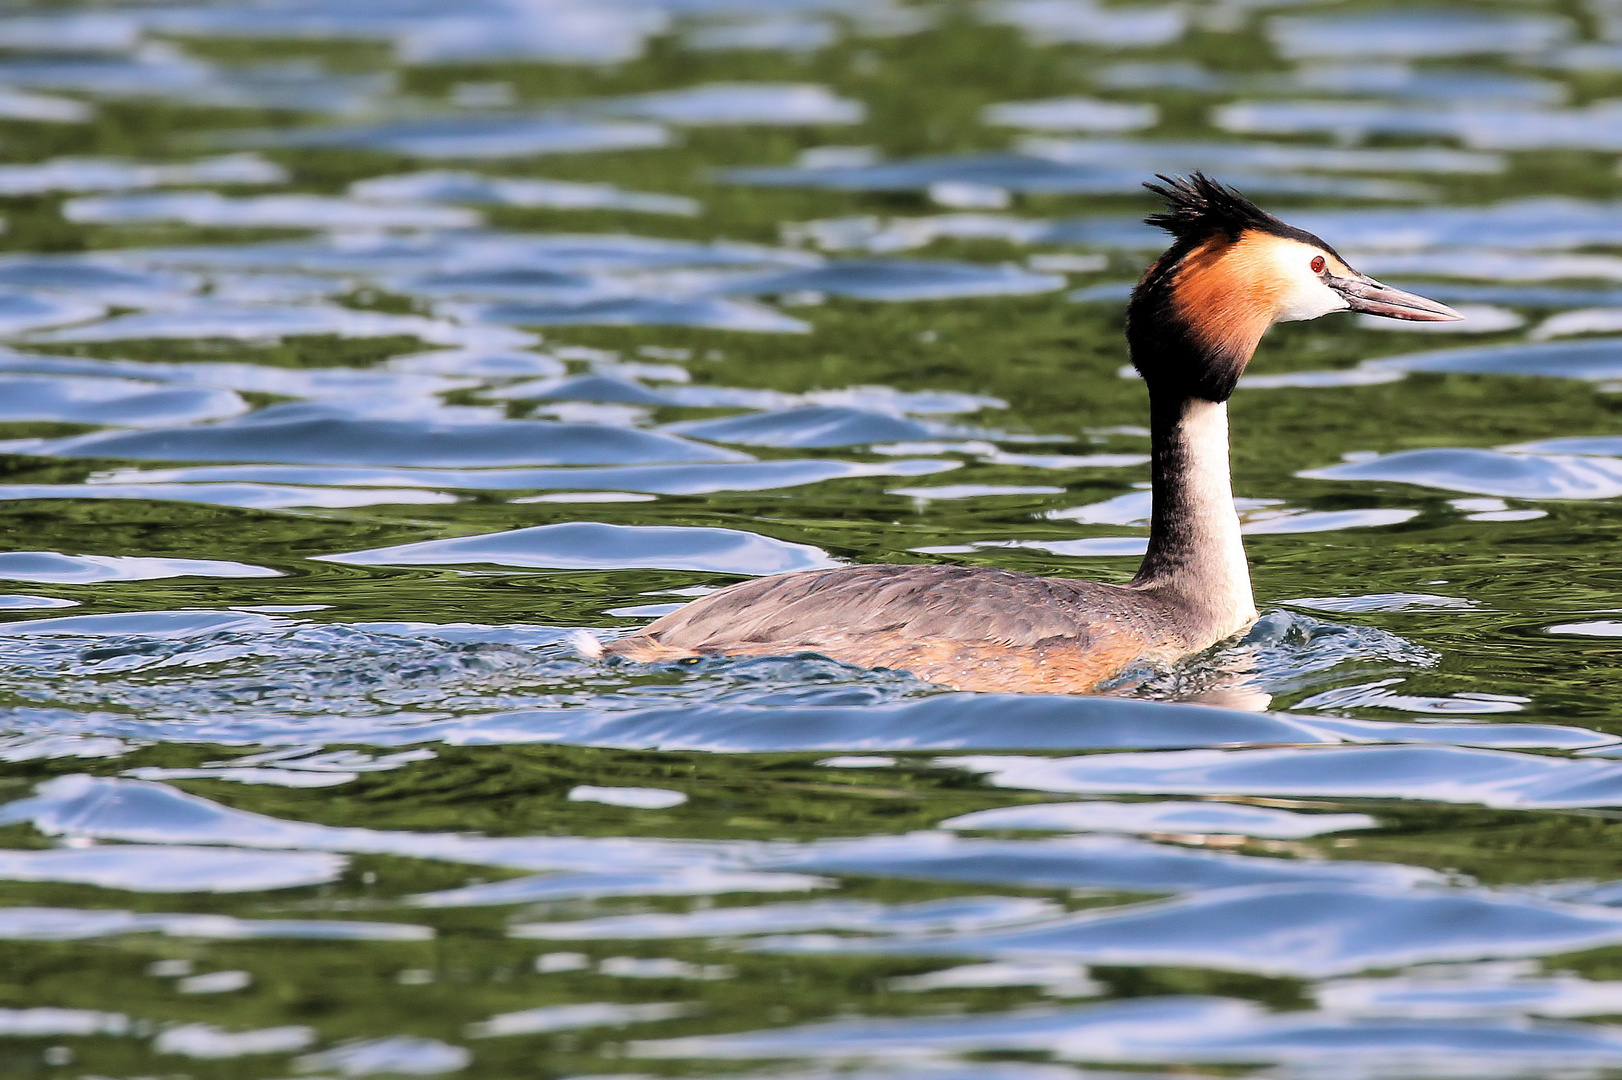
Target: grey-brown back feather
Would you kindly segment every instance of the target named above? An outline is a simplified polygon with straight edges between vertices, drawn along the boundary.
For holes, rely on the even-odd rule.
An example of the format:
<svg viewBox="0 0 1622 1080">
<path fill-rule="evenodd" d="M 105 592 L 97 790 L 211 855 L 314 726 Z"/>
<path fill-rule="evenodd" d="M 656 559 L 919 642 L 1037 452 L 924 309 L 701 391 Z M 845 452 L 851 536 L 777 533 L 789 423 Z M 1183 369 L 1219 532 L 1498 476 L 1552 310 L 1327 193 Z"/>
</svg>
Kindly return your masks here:
<svg viewBox="0 0 1622 1080">
<path fill-rule="evenodd" d="M 652 638 L 664 646 L 698 652 L 759 651 L 762 644 L 778 645 L 784 652 L 817 648 L 880 634 L 897 642 L 924 641 L 998 644 L 1019 648 L 1068 640 L 1084 651 L 1106 630 L 1162 640 L 1171 623 L 1171 612 L 1154 598 L 1136 590 L 1082 580 L 1048 578 L 992 568 L 915 565 L 864 565 L 789 574 L 741 583 L 705 597 L 655 621 L 634 638 Z"/>
</svg>

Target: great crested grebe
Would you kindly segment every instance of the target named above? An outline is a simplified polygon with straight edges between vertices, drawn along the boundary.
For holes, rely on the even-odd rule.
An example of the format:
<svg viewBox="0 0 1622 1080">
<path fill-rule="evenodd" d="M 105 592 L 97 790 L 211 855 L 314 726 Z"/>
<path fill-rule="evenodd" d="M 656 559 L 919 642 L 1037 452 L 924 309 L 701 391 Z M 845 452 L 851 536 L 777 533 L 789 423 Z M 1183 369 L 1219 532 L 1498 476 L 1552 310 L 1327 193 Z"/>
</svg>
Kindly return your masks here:
<svg viewBox="0 0 1622 1080">
<path fill-rule="evenodd" d="M 605 652 L 644 661 L 723 655 L 819 654 L 857 666 L 903 670 L 927 681 L 963 690 L 1077 693 L 1090 690 L 1136 663 L 1163 663 L 1208 647 L 1243 630 L 1257 617 L 1231 487 L 1226 403 L 1268 326 L 1348 310 L 1411 321 L 1451 321 L 1462 317 L 1444 305 L 1386 286 L 1354 270 L 1325 242 L 1264 212 L 1236 191 L 1197 173 L 1146 186 L 1169 203 L 1145 221 L 1170 233 L 1174 242 L 1145 272 L 1128 303 L 1126 333 L 1131 359 L 1148 387 L 1151 419 L 1153 508 L 1147 553 L 1136 576 L 1125 586 L 1038 576 L 992 568 L 914 565 L 867 565 L 793 573 L 736 584 L 695 601 L 606 647 Z"/>
</svg>

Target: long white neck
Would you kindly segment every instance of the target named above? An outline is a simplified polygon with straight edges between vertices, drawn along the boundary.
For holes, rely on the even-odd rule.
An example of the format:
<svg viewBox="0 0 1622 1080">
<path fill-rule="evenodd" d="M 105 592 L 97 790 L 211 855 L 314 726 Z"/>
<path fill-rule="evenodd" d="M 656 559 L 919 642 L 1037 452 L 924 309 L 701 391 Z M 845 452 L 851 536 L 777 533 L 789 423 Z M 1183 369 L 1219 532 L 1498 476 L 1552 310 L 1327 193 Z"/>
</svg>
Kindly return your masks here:
<svg viewBox="0 0 1622 1080">
<path fill-rule="evenodd" d="M 1153 503 L 1149 548 L 1133 586 L 1161 597 L 1185 613 L 1184 624 L 1192 647 L 1204 647 L 1239 631 L 1256 618 L 1249 572 L 1231 487 L 1227 404 L 1192 398 L 1154 404 L 1152 409 Z"/>
</svg>

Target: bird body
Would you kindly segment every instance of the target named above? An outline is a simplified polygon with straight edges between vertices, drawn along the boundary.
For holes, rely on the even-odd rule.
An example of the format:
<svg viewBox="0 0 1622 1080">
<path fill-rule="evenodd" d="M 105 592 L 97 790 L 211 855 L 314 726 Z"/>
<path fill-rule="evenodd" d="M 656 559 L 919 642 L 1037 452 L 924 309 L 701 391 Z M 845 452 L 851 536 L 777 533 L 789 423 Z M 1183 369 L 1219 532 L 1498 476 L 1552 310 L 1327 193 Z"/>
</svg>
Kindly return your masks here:
<svg viewBox="0 0 1622 1080">
<path fill-rule="evenodd" d="M 1226 402 L 1267 327 L 1349 309 L 1420 322 L 1458 319 L 1450 309 L 1359 275 L 1325 242 L 1273 218 L 1230 189 L 1197 174 L 1148 187 L 1168 200 L 1168 209 L 1147 219 L 1171 233 L 1175 243 L 1144 273 L 1128 308 L 1127 335 L 1131 356 L 1150 393 L 1153 504 L 1148 550 L 1138 573 L 1127 586 L 1045 577 L 985 567 L 868 565 L 795 573 L 740 583 L 700 599 L 609 645 L 606 651 L 632 660 L 657 661 L 708 655 L 773 655 L 815 653 L 862 667 L 901 669 L 927 681 L 963 690 L 1078 693 L 1093 690 L 1136 666 L 1163 664 L 1207 648 L 1245 629 L 1257 616 L 1231 488 Z"/>
<path fill-rule="evenodd" d="M 1060 693 L 1086 691 L 1144 659 L 1170 659 L 1188 650 L 1178 636 L 1175 608 L 1128 588 L 1081 580 L 1049 578 L 986 567 L 876 564 L 796 573 L 747 582 L 725 589 L 668 615 L 640 634 L 614 643 L 608 650 L 634 660 L 657 661 L 707 654 L 744 655 L 820 654 L 862 667 L 904 670 L 926 681 L 966 690 L 1024 690 Z"/>
</svg>

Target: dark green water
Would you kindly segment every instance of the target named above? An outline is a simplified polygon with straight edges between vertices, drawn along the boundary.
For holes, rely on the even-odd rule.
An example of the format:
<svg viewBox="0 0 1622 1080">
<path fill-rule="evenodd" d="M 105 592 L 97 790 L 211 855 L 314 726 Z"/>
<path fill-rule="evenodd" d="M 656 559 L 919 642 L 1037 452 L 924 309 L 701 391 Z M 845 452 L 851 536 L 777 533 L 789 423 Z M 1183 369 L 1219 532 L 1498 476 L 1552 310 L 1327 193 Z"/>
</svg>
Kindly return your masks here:
<svg viewBox="0 0 1622 1080">
<path fill-rule="evenodd" d="M 37 1077 L 733 1076 L 1052 1080 L 1151 1075 L 1293 1078 L 1622 1076 L 1622 917 L 1618 505 L 1622 492 L 1622 202 L 1615 201 L 1622 66 L 1605 4 L 1481 4 L 1403 13 L 1357 4 L 1095 8 L 1065 0 L 975 4 L 626 2 L 440 6 L 376 3 L 8 8 L 0 39 L 0 92 L 0 118 L 0 505 L 7 612 L 0 655 L 0 1074 Z M 1376 273 L 1466 309 L 1456 334 L 1372 326 L 1343 315 L 1273 329 L 1232 403 L 1233 463 L 1262 623 L 1248 636 L 1111 698 L 971 697 L 810 657 L 639 667 L 582 660 L 570 633 L 630 630 L 700 588 L 831 561 L 952 562 L 1124 582 L 1144 534 L 1145 393 L 1125 376 L 1120 292 L 1156 250 L 1138 180 L 1203 166 Z M 404 195 L 349 185 L 431 169 L 601 187 L 480 189 L 478 178 L 411 177 Z M 983 112 L 1000 103 L 1076 98 L 1036 119 Z M 250 154 L 191 174 L 118 168 Z M 674 100 L 630 97 L 719 83 L 752 84 Z"/>
</svg>

